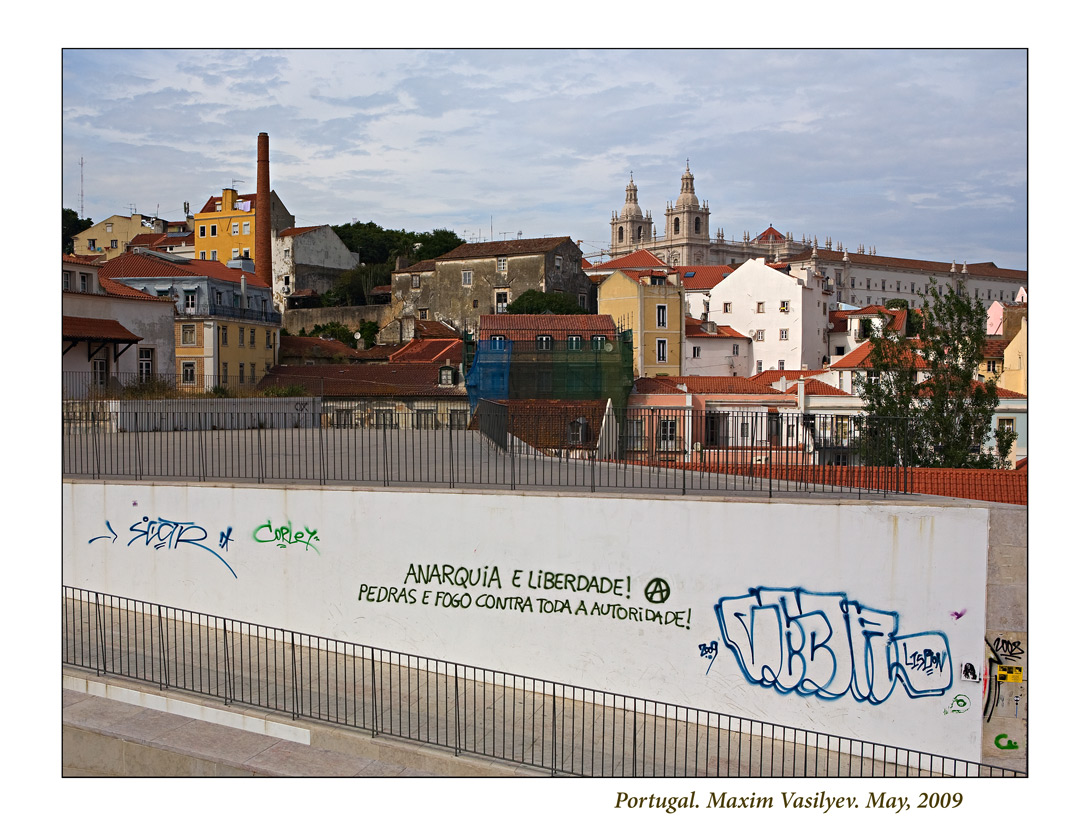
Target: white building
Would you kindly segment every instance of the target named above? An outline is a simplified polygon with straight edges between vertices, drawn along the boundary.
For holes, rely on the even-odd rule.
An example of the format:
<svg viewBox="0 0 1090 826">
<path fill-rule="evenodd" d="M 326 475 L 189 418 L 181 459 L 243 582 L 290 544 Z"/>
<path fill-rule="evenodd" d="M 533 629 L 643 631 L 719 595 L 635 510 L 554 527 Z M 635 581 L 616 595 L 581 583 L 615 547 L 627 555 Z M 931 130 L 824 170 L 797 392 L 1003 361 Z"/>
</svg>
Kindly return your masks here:
<svg viewBox="0 0 1090 826">
<path fill-rule="evenodd" d="M 752 375 L 768 369 L 790 370 L 819 369 L 828 363 L 828 324 L 831 295 L 824 281 L 809 268 L 797 273 L 789 272 L 785 265 L 768 265 L 762 257 L 744 262 L 710 291 L 708 320 L 730 327 L 752 340 Z"/>
<path fill-rule="evenodd" d="M 359 255 L 349 250 L 329 225 L 287 228 L 274 233 L 272 257 L 273 294 L 277 308 L 282 312 L 285 308 L 285 297 L 302 290 L 313 290 L 320 295 L 334 287 L 343 272 L 359 265 Z"/>
</svg>

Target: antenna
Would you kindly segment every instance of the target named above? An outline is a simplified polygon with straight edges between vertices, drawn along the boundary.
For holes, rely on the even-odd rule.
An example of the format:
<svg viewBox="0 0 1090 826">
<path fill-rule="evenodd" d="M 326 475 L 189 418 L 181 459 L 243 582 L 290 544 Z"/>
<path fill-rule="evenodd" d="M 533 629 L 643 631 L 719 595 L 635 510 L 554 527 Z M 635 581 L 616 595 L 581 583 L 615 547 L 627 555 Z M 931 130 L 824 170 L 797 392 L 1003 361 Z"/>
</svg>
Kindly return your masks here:
<svg viewBox="0 0 1090 826">
<path fill-rule="evenodd" d="M 231 179 L 231 188 L 237 191 L 236 184 L 240 184 L 245 181 L 241 179 Z"/>
<path fill-rule="evenodd" d="M 80 218 L 84 218 L 84 159 L 81 155 L 80 162 Z"/>
</svg>

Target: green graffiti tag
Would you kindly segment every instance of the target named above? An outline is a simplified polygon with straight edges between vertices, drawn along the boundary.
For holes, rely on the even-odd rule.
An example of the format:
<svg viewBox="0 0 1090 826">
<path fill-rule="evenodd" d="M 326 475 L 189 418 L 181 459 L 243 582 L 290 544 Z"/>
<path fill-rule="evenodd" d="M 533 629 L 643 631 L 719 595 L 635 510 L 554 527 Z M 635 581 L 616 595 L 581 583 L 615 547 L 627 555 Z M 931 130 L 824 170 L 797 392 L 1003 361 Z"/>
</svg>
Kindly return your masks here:
<svg viewBox="0 0 1090 826">
<path fill-rule="evenodd" d="M 253 530 L 253 539 L 260 543 L 274 543 L 281 548 L 285 548 L 291 545 L 303 545 L 306 550 L 312 550 L 320 555 L 320 551 L 315 544 L 319 541 L 318 532 L 304 525 L 303 530 L 295 531 L 290 520 L 284 525 L 274 527 L 271 518 Z"/>
</svg>

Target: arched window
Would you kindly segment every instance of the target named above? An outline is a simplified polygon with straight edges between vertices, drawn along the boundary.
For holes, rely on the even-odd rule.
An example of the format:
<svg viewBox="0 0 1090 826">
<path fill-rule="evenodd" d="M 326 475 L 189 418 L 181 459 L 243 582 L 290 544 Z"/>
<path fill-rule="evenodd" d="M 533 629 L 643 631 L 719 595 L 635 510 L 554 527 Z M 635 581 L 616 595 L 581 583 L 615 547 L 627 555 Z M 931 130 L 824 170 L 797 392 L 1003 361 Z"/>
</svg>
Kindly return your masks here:
<svg viewBox="0 0 1090 826">
<path fill-rule="evenodd" d="M 675 216 L 673 224 L 673 232 L 677 235 L 680 231 L 680 219 Z"/>
<path fill-rule="evenodd" d="M 642 226 L 638 226 L 636 229 L 636 240 L 638 241 L 642 240 Z"/>
<path fill-rule="evenodd" d="M 623 242 L 624 238 L 624 228 L 619 226 L 617 233 L 617 238 L 618 242 Z"/>
<path fill-rule="evenodd" d="M 698 216 L 694 223 L 694 230 L 698 235 L 701 231 L 701 220 Z"/>
</svg>

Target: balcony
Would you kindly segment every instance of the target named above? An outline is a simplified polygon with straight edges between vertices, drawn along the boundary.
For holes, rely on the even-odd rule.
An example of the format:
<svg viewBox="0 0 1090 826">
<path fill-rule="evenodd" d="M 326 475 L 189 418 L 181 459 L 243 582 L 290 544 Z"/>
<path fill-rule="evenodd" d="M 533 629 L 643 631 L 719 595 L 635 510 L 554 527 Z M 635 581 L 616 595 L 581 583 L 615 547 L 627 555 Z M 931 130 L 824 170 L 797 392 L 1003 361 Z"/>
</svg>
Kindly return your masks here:
<svg viewBox="0 0 1090 826">
<path fill-rule="evenodd" d="M 282 314 L 274 310 L 263 311 L 223 305 L 211 305 L 201 302 L 191 307 L 184 307 L 179 314 L 186 316 L 210 316 L 228 318 L 267 324 L 282 325 Z"/>
</svg>

